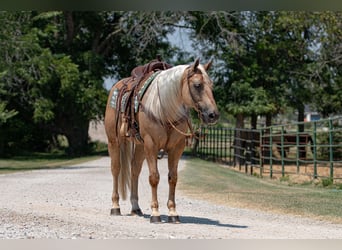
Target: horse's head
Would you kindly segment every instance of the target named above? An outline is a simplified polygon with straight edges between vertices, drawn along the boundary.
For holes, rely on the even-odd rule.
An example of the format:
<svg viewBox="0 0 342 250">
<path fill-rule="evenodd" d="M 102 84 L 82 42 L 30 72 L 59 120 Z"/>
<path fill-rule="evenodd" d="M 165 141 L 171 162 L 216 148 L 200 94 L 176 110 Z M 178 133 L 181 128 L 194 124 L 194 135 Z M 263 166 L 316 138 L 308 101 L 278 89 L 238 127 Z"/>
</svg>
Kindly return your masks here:
<svg viewBox="0 0 342 250">
<path fill-rule="evenodd" d="M 194 63 L 187 68 L 185 72 L 183 88 L 182 94 L 183 100 L 186 105 L 195 109 L 199 114 L 200 119 L 206 124 L 215 124 L 219 118 L 219 114 L 214 97 L 212 92 L 213 84 L 206 71 L 210 68 L 212 62 L 211 61 L 204 65 L 199 64 L 199 59 L 196 59 Z"/>
</svg>

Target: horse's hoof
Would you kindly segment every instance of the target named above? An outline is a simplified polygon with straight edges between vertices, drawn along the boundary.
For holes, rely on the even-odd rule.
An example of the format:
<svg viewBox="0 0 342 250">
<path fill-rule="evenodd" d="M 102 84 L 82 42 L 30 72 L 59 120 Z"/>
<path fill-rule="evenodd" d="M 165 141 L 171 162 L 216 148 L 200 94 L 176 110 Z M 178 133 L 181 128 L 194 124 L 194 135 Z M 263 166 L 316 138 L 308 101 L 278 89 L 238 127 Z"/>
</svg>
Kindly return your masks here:
<svg viewBox="0 0 342 250">
<path fill-rule="evenodd" d="M 137 210 L 132 210 L 131 213 L 132 216 L 143 216 L 143 213 L 141 209 L 135 209 Z"/>
<path fill-rule="evenodd" d="M 150 219 L 150 223 L 161 223 L 161 217 L 159 216 L 151 216 Z"/>
<path fill-rule="evenodd" d="M 180 223 L 180 220 L 178 215 L 174 216 L 168 216 L 168 223 L 172 223 L 176 224 Z"/>
<path fill-rule="evenodd" d="M 121 214 L 120 208 L 112 208 L 110 212 L 110 215 L 116 216 L 120 216 Z"/>
</svg>

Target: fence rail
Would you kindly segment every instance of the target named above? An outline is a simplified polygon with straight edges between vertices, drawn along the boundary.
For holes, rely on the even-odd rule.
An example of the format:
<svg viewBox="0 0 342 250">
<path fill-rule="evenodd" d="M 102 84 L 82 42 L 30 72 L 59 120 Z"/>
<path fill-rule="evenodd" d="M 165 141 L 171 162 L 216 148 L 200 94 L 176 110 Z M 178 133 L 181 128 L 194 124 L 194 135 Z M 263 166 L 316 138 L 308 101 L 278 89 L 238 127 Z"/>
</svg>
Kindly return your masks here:
<svg viewBox="0 0 342 250">
<path fill-rule="evenodd" d="M 195 139 L 193 146 L 193 152 L 198 156 L 204 159 L 216 161 L 239 168 L 241 170 L 243 167 L 247 173 L 256 174 L 263 176 L 268 175 L 272 178 L 276 175 L 285 176 L 290 174 L 305 175 L 315 178 L 330 178 L 334 180 L 342 180 L 342 117 L 334 118 L 316 121 L 273 126 L 255 130 L 247 129 L 226 128 L 216 127 L 201 127 L 199 139 Z M 305 128 L 299 131 L 300 126 Z"/>
</svg>

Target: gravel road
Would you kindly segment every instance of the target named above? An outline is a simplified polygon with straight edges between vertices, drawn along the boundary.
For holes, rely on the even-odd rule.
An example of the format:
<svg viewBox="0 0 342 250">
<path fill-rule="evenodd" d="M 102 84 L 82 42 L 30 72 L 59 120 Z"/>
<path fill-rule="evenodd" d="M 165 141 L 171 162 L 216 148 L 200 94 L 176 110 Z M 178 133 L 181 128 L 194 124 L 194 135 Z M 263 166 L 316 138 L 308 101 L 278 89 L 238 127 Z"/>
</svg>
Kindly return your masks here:
<svg viewBox="0 0 342 250">
<path fill-rule="evenodd" d="M 140 181 L 140 205 L 146 216 L 138 217 L 129 216 L 130 204 L 128 200 L 121 202 L 121 210 L 124 216 L 114 217 L 110 216 L 112 183 L 108 156 L 101 159 L 74 166 L 50 170 L 40 170 L 3 175 L 0 175 L 0 239 L 77 239 L 81 238 L 92 239 L 138 239 L 142 238 L 153 239 L 253 239 L 342 239 L 342 224 L 335 224 L 298 217 L 268 213 L 252 210 L 217 205 L 187 197 L 178 190 L 176 194 L 177 207 L 182 224 L 150 224 L 149 217 L 151 211 L 149 205 L 151 197 L 148 181 L 147 167 L 144 165 Z M 164 222 L 168 212 L 166 207 L 167 193 L 167 161 L 164 157 L 159 163 L 161 178 L 159 190 L 160 211 Z M 184 168 L 185 160 L 180 161 L 180 170 Z"/>
</svg>

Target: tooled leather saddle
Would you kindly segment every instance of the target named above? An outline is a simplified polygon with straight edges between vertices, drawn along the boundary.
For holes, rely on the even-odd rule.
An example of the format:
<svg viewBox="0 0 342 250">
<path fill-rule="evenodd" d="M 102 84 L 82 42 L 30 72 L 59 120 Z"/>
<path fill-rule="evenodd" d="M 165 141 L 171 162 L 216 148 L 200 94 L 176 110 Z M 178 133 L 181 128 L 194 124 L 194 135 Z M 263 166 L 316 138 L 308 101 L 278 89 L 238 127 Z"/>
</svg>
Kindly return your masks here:
<svg viewBox="0 0 342 250">
<path fill-rule="evenodd" d="M 112 96 L 110 104 L 112 108 L 114 108 L 119 112 L 116 112 L 117 129 L 119 125 L 119 115 L 121 115 L 122 122 L 119 130 L 120 136 L 129 137 L 133 137 L 143 142 L 139 132 L 139 126 L 138 122 L 135 118 L 135 114 L 138 112 L 141 100 L 145 92 L 155 77 L 160 71 L 165 70 L 172 67 L 172 65 L 162 61 L 158 54 L 157 59 L 153 60 L 146 64 L 135 67 L 131 72 L 131 76 L 124 79 L 121 83 L 115 85 L 115 89 Z"/>
</svg>

